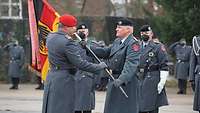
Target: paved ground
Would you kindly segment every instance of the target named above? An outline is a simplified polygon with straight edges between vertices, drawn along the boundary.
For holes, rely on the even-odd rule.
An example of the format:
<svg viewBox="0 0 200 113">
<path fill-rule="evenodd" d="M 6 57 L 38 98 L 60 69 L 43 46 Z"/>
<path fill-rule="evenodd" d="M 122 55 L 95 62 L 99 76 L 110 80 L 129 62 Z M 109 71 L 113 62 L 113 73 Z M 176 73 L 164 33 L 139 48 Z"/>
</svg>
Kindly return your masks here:
<svg viewBox="0 0 200 113">
<path fill-rule="evenodd" d="M 9 90 L 9 86 L 11 85 L 4 84 L 0 84 L 0 113 L 41 113 L 42 99 L 43 91 L 38 91 L 34 89 L 37 86 L 28 84 L 20 85 L 20 89 L 18 90 Z M 188 94 L 186 95 L 177 95 L 176 92 L 177 89 L 175 88 L 167 88 L 167 92 L 169 100 L 170 105 L 165 107 L 162 107 L 160 111 L 160 113 L 198 113 L 193 111 L 192 110 L 192 106 L 193 96 L 190 89 L 188 90 Z M 103 109 L 104 102 L 105 96 L 105 92 L 97 92 L 96 99 L 96 108 L 93 113 L 102 113 Z"/>
</svg>

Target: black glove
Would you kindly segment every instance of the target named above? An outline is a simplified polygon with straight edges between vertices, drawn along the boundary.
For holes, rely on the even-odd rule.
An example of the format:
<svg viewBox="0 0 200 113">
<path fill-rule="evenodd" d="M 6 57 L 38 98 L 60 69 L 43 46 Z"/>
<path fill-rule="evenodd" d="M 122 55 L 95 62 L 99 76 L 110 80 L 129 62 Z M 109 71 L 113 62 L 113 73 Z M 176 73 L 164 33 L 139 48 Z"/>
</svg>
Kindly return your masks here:
<svg viewBox="0 0 200 113">
<path fill-rule="evenodd" d="M 81 46 L 85 49 L 87 44 L 87 42 L 83 40 L 79 42 Z"/>
<path fill-rule="evenodd" d="M 83 32 L 78 32 L 79 37 L 83 40 L 85 40 L 86 36 Z"/>
<path fill-rule="evenodd" d="M 103 68 L 107 68 L 108 67 L 105 62 L 101 62 L 98 64 L 103 70 Z"/>
<path fill-rule="evenodd" d="M 124 82 L 123 81 L 119 79 L 115 79 L 113 82 L 114 86 L 117 87 L 121 86 Z"/>
</svg>

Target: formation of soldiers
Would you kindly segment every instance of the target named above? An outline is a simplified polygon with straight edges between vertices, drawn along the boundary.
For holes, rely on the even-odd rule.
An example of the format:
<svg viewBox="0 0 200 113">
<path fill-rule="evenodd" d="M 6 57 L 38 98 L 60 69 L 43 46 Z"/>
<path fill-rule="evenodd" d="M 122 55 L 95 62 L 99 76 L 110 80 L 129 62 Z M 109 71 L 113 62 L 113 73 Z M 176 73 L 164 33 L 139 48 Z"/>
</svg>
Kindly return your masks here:
<svg viewBox="0 0 200 113">
<path fill-rule="evenodd" d="M 59 27 L 58 32 L 50 33 L 47 38 L 48 57 L 50 65 L 50 69 L 45 84 L 43 102 L 42 113 L 91 113 L 95 106 L 95 86 L 98 78 L 101 73 L 107 74 L 107 78 L 108 84 L 103 86 L 107 88 L 106 99 L 104 109 L 104 113 L 159 113 L 159 107 L 168 105 L 167 95 L 165 89 L 165 84 L 169 74 L 168 55 L 164 45 L 156 38 L 150 25 L 143 25 L 140 29 L 140 39 L 136 39 L 133 35 L 134 29 L 132 22 L 128 19 L 124 18 L 119 19 L 116 24 L 116 38 L 110 46 L 100 45 L 89 39 L 89 30 L 87 25 L 83 23 L 77 27 L 77 20 L 74 16 L 66 14 L 59 18 Z M 180 41 L 176 42 L 169 47 L 169 51 L 176 54 L 176 77 L 178 80 L 178 86 L 179 90 L 176 94 L 186 94 L 187 83 L 188 77 L 195 93 L 194 102 L 194 111 L 200 111 L 199 88 L 200 90 L 200 59 L 199 55 L 200 45 L 200 37 L 196 35 L 193 39 L 193 47 L 187 45 L 185 39 L 181 39 Z M 17 61 L 24 61 L 24 56 L 23 48 L 19 46 L 17 42 L 12 44 L 8 44 L 3 48 L 9 50 L 10 58 L 9 70 L 13 85 L 10 89 L 18 89 L 19 77 L 14 75 L 21 75 L 16 71 L 19 71 L 23 65 L 23 63 Z M 42 89 L 44 85 L 39 83 L 38 89 Z M 74 34 L 77 34 L 81 41 L 75 39 L 78 37 Z M 103 62 L 99 62 L 97 58 L 100 58 Z M 17 69 L 14 74 L 13 69 Z M 98 86 L 97 88 L 102 89 Z"/>
</svg>

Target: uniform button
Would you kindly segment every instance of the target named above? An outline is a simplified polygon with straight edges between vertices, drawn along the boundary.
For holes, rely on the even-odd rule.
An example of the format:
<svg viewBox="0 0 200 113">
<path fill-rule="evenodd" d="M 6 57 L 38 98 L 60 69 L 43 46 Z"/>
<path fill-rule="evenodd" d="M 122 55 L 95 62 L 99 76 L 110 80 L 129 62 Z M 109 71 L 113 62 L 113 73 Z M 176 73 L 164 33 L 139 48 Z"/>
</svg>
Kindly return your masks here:
<svg viewBox="0 0 200 113">
<path fill-rule="evenodd" d="M 115 63 L 116 62 L 119 60 L 115 59 Z"/>
</svg>

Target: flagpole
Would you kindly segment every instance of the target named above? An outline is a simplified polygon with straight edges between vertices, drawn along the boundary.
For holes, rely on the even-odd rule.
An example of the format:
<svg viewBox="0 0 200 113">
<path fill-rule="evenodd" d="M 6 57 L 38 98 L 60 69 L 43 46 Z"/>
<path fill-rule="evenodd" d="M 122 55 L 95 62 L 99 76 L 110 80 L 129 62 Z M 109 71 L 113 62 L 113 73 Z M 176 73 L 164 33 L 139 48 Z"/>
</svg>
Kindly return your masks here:
<svg viewBox="0 0 200 113">
<path fill-rule="evenodd" d="M 28 8 L 29 20 L 29 24 L 30 32 L 31 40 L 32 56 L 32 64 L 31 66 L 35 68 L 40 69 L 40 65 L 37 63 L 40 62 L 39 57 L 39 49 L 38 45 L 39 45 L 38 39 L 37 24 L 35 18 L 36 18 L 35 15 L 33 0 L 28 0 Z"/>
</svg>

